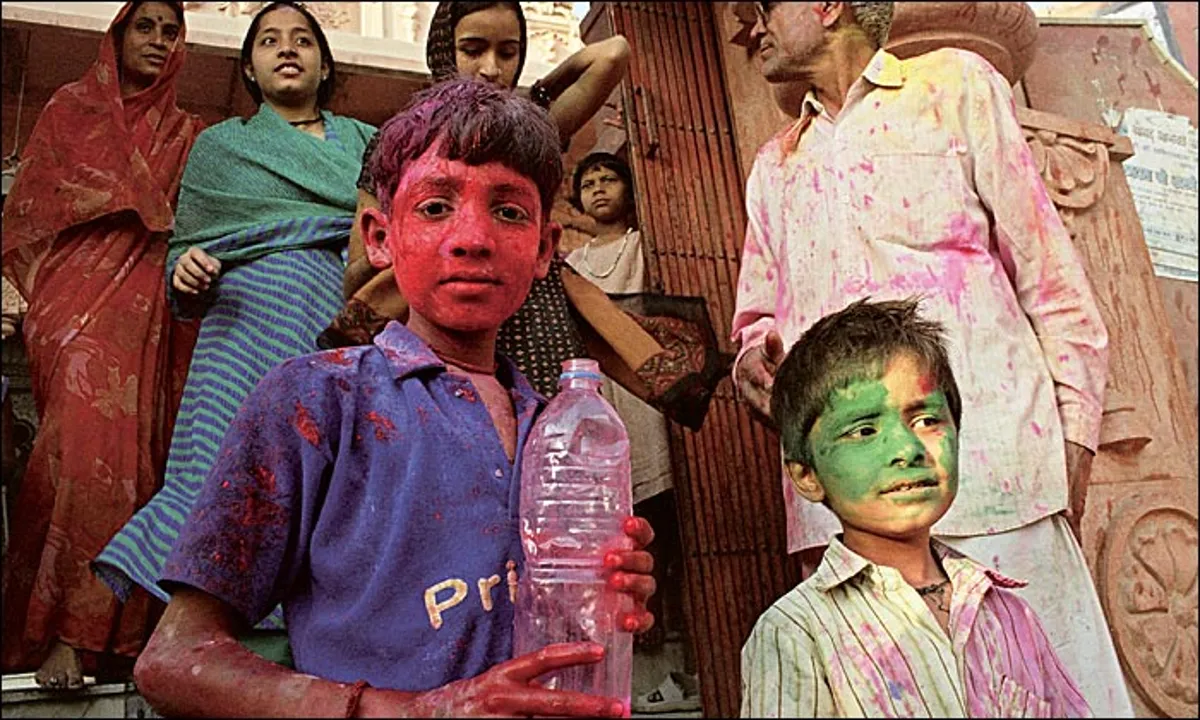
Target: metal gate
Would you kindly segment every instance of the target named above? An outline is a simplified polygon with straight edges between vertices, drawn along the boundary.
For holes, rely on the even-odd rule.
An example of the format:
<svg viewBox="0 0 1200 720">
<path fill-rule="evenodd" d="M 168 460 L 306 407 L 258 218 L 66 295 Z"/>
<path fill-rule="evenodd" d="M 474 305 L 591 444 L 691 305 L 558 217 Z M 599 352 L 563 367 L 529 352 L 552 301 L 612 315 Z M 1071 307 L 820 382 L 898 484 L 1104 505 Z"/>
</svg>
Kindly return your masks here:
<svg viewBox="0 0 1200 720">
<path fill-rule="evenodd" d="M 642 3 L 618 2 L 604 6 L 615 32 L 625 35 L 632 48 L 630 75 L 622 87 L 630 158 L 638 189 L 637 208 L 655 290 L 670 294 L 705 297 L 724 351 L 734 351 L 729 338 L 745 224 L 744 191 L 722 69 L 720 40 L 714 21 L 712 4 L 696 2 Z M 799 561 L 787 555 L 777 436 L 751 417 L 745 406 L 736 401 L 729 379 L 720 385 L 705 425 L 697 434 L 672 425 L 671 445 L 685 564 L 685 608 L 698 661 L 705 715 L 736 717 L 740 698 L 740 649 L 760 612 L 800 581 Z"/>
</svg>

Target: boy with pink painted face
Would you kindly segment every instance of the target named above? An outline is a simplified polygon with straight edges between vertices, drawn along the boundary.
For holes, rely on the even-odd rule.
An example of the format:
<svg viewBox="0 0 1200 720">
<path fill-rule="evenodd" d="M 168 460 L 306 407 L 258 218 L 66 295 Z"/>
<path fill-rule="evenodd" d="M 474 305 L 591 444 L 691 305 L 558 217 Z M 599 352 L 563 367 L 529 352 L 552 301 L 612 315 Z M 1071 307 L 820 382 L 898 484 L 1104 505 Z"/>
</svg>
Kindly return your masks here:
<svg viewBox="0 0 1200 720">
<path fill-rule="evenodd" d="M 519 454 L 544 402 L 509 360 L 495 353 L 496 330 L 523 302 L 534 279 L 545 274 L 562 230 L 547 217 L 562 174 L 557 132 L 544 111 L 510 93 L 473 80 L 454 80 L 427 90 L 381 128 L 371 166 L 383 204 L 364 213 L 361 229 L 372 264 L 396 266 L 396 281 L 411 307 L 407 326 L 392 321 L 369 345 L 312 354 L 285 362 L 268 373 L 243 405 L 160 581 L 174 596 L 135 670 L 139 691 L 166 715 L 378 717 L 467 716 L 619 716 L 626 710 L 620 700 L 547 689 L 535 681 L 544 672 L 601 659 L 603 648 L 585 643 L 558 644 L 512 660 L 513 577 L 523 562 L 517 527 Z M 628 631 L 646 631 L 654 622 L 644 603 L 655 590 L 646 546 L 654 535 L 645 519 L 631 517 L 624 527 L 637 549 L 604 557 L 611 585 L 634 596 L 636 610 L 622 620 Z M 241 646 L 236 638 L 282 602 L 296 671 L 271 663 Z"/>
<path fill-rule="evenodd" d="M 780 430 L 787 471 L 797 492 L 807 500 L 825 504 L 840 520 L 843 532 L 831 540 L 817 571 L 761 615 L 742 652 L 743 717 L 1087 717 L 1090 708 L 1050 645 L 1035 613 L 1009 589 L 1024 586 L 932 539 L 930 528 L 948 511 L 958 491 L 958 440 L 962 403 L 942 338 L 942 325 L 919 318 L 915 300 L 870 303 L 868 298 L 818 321 L 799 339 L 778 368 L 770 411 Z"/>
</svg>

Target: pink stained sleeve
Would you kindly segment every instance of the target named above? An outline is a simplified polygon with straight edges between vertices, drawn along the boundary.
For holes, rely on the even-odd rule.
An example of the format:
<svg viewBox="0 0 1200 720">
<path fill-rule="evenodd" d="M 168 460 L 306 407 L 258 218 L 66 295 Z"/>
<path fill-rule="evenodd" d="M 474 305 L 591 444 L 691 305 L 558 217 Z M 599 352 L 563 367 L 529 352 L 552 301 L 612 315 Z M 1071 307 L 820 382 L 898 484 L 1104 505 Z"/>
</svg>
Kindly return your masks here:
<svg viewBox="0 0 1200 720">
<path fill-rule="evenodd" d="M 782 230 L 776 227 L 773 232 L 768 231 L 768 217 L 762 179 L 765 161 L 761 157 L 756 161 L 747 182 L 746 197 L 747 224 L 738 282 L 736 302 L 732 323 L 731 339 L 741 344 L 732 369 L 733 376 L 737 377 L 738 366 L 748 350 L 764 342 L 769 331 L 776 329 L 775 306 L 779 282 L 785 281 L 778 270 L 775 249 L 771 246 L 770 238 L 779 236 Z M 776 272 L 767 272 L 773 268 Z"/>
<path fill-rule="evenodd" d="M 965 125 L 974 163 L 974 181 L 981 200 L 994 217 L 995 237 L 1001 259 L 1014 286 L 1019 301 L 1040 342 L 1046 365 L 1052 377 L 1065 439 L 1095 451 L 1098 445 L 1108 360 L 1108 335 L 1082 262 L 1038 172 L 1016 115 L 1012 93 L 1005 79 L 978 57 L 966 67 Z"/>
</svg>

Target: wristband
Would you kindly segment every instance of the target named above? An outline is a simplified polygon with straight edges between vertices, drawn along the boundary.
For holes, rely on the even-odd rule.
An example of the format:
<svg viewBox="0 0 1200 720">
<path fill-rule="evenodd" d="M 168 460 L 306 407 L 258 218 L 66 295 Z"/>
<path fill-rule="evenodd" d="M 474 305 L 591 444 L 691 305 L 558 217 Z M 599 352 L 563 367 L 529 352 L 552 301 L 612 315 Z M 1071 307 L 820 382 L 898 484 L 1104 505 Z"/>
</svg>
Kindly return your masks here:
<svg viewBox="0 0 1200 720">
<path fill-rule="evenodd" d="M 549 90 L 543 85 L 541 80 L 537 80 L 532 86 L 530 90 L 530 98 L 536 104 L 548 110 L 553 100 Z"/>
<path fill-rule="evenodd" d="M 350 694 L 347 699 L 345 717 L 354 719 L 364 691 L 371 686 L 365 681 L 359 680 L 352 686 Z"/>
</svg>

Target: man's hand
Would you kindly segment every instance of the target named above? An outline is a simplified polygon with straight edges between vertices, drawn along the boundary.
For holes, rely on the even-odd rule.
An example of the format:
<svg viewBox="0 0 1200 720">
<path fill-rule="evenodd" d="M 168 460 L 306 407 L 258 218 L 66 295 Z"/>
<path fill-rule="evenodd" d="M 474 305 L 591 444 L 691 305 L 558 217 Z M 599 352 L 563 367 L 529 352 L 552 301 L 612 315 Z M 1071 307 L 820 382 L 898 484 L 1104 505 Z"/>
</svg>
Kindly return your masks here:
<svg viewBox="0 0 1200 720">
<path fill-rule="evenodd" d="M 1092 451 L 1081 445 L 1066 440 L 1065 446 L 1066 462 L 1069 495 L 1068 500 L 1068 507 L 1065 514 L 1069 524 L 1078 541 L 1082 544 L 1082 521 L 1086 507 L 1086 498 L 1092 462 L 1094 455 Z"/>
<path fill-rule="evenodd" d="M 737 365 L 737 375 L 735 379 L 739 392 L 745 401 L 770 423 L 770 402 L 775 374 L 786 355 L 780 335 L 772 329 L 767 334 L 763 343 L 748 350 Z"/>
<path fill-rule="evenodd" d="M 604 567 L 609 570 L 608 583 L 611 588 L 631 595 L 634 600 L 634 610 L 620 618 L 618 626 L 629 632 L 644 633 L 651 629 L 656 618 L 646 608 L 647 599 L 656 592 L 656 581 L 652 575 L 654 564 L 653 556 L 644 549 L 654 540 L 654 533 L 648 521 L 640 517 L 629 517 L 624 521 L 623 528 L 626 535 L 633 540 L 634 546 L 631 550 L 610 552 L 604 558 Z"/>
<path fill-rule="evenodd" d="M 190 247 L 177 262 L 173 273 L 172 284 L 176 291 L 191 295 L 195 295 L 208 290 L 214 280 L 218 277 L 221 270 L 221 262 L 198 247 Z"/>
<path fill-rule="evenodd" d="M 418 694 L 370 688 L 363 693 L 357 717 L 518 717 L 541 716 L 564 717 L 621 717 L 624 713 L 623 703 L 617 698 L 595 696 L 577 692 L 546 689 L 535 681 L 537 677 L 551 671 L 601 661 L 604 648 L 592 643 L 566 643 L 552 645 L 495 666 L 478 676 Z"/>
</svg>

